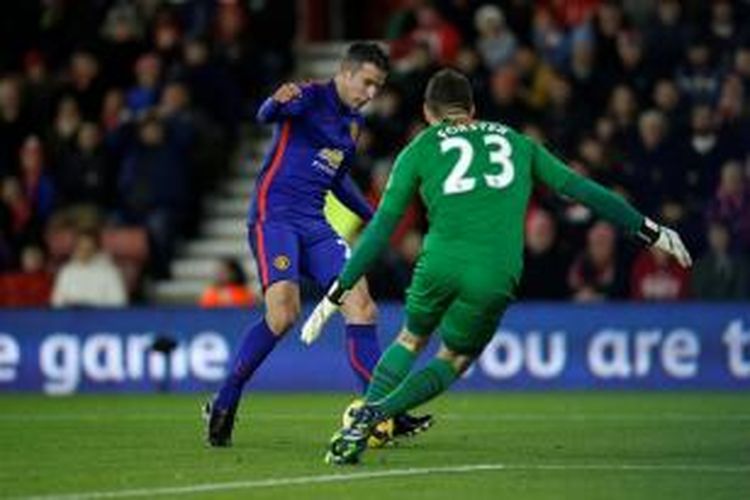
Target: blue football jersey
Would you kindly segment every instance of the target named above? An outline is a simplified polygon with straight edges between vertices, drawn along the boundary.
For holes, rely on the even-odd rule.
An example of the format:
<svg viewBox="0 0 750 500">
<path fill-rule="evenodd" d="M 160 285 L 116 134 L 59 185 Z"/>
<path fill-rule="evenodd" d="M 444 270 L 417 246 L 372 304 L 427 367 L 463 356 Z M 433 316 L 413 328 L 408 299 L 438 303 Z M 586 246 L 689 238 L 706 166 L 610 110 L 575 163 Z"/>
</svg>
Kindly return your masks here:
<svg viewBox="0 0 750 500">
<path fill-rule="evenodd" d="M 269 97 L 258 110 L 258 121 L 265 123 L 276 123 L 272 145 L 265 156 L 249 211 L 250 225 L 257 221 L 315 217 L 322 219 L 326 193 L 330 190 L 346 205 L 361 217 L 368 220 L 373 213 L 347 173 L 355 153 L 356 140 L 363 122 L 362 115 L 342 102 L 337 93 L 334 81 L 324 83 L 314 83 L 301 86 L 301 96 L 281 105 Z"/>
</svg>

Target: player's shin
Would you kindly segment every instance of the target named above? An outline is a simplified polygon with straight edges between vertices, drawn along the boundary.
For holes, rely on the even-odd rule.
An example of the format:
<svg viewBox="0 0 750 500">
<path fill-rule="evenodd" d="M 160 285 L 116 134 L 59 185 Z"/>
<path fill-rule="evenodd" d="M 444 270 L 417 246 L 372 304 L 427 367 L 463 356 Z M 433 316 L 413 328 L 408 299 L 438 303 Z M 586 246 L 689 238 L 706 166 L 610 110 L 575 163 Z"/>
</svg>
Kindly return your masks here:
<svg viewBox="0 0 750 500">
<path fill-rule="evenodd" d="M 245 384 L 275 346 L 279 337 L 275 335 L 269 327 L 265 319 L 261 319 L 258 323 L 248 328 L 238 350 L 230 372 L 218 394 L 214 403 L 215 408 L 228 409 L 236 407 L 241 396 L 242 390 Z"/>
<path fill-rule="evenodd" d="M 363 392 L 367 390 L 373 375 L 376 364 L 381 356 L 381 352 L 377 337 L 376 328 L 375 324 L 363 325 L 346 324 L 346 346 L 348 358 L 351 367 L 361 385 Z"/>
<path fill-rule="evenodd" d="M 443 359 L 435 358 L 422 369 L 409 375 L 396 389 L 375 404 L 386 416 L 398 415 L 422 404 L 445 392 L 459 376 L 459 372 L 451 362 Z"/>
<path fill-rule="evenodd" d="M 407 348 L 399 342 L 394 342 L 390 346 L 383 354 L 376 366 L 366 393 L 366 401 L 371 402 L 378 401 L 387 395 L 397 387 L 406 377 L 409 373 L 417 357 L 417 353 Z"/>
</svg>

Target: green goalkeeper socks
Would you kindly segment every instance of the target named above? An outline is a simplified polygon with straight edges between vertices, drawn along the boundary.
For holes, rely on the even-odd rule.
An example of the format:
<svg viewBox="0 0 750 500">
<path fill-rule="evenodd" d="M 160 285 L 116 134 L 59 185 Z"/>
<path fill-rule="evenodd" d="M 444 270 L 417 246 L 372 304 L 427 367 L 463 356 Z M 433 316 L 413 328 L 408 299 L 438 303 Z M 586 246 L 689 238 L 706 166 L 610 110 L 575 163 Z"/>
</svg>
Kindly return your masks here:
<svg viewBox="0 0 750 500">
<path fill-rule="evenodd" d="M 366 401 L 373 402 L 381 399 L 395 389 L 404 379 L 409 373 L 418 355 L 400 344 L 396 342 L 391 345 L 382 355 L 375 368 L 366 393 Z"/>
<path fill-rule="evenodd" d="M 408 376 L 396 389 L 383 399 L 376 402 L 377 407 L 387 416 L 394 416 L 405 412 L 430 400 L 448 389 L 453 382 L 458 378 L 458 373 L 450 362 L 440 359 L 433 359 L 422 369 Z"/>
</svg>

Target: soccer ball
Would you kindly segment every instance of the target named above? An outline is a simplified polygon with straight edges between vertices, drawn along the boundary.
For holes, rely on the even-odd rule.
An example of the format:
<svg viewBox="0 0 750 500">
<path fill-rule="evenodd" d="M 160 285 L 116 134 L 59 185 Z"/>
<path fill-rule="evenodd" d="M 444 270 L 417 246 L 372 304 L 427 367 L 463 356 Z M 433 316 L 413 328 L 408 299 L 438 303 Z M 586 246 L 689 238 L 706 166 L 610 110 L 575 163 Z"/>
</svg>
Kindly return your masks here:
<svg viewBox="0 0 750 500">
<path fill-rule="evenodd" d="M 391 441 L 393 437 L 394 423 L 393 419 L 390 418 L 378 424 L 368 439 L 368 448 L 379 448 L 384 446 Z M 342 416 L 342 423 L 344 427 L 349 427 L 351 424 L 353 419 L 352 412 L 364 405 L 364 400 L 360 399 L 355 399 L 345 410 Z"/>
</svg>

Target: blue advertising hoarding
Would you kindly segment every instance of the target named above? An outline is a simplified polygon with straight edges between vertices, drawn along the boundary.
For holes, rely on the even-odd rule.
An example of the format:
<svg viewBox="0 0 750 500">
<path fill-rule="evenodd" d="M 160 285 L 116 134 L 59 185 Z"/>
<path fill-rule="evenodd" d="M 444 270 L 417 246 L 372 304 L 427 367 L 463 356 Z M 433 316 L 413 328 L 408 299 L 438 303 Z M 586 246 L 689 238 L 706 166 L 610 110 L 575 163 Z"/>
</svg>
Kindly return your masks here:
<svg viewBox="0 0 750 500">
<path fill-rule="evenodd" d="M 746 304 L 681 304 L 670 305 L 630 304 L 573 305 L 569 304 L 517 304 L 510 309 L 492 342 L 456 388 L 466 390 L 695 389 L 750 390 L 750 307 Z M 261 311 L 177 309 L 131 309 L 102 311 L 80 310 L 57 311 L 41 310 L 0 312 L 0 391 L 24 391 L 57 394 L 118 391 L 143 392 L 158 390 L 193 391 L 215 390 L 224 375 L 243 327 L 258 318 Z M 252 380 L 251 387 L 258 390 L 325 391 L 356 390 L 356 384 L 346 358 L 340 318 L 331 323 L 319 341 L 307 348 L 298 341 L 298 328 L 290 333 Z M 401 305 L 381 304 L 379 328 L 383 344 L 390 341 L 402 323 Z M 177 340 L 177 347 L 168 357 L 151 349 L 155 339 L 165 336 Z"/>
</svg>

